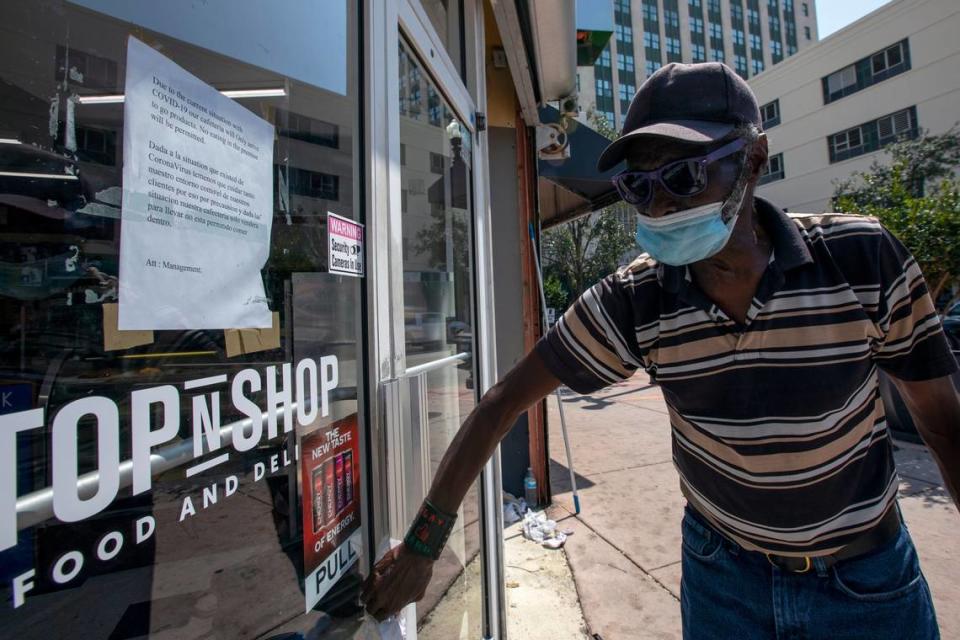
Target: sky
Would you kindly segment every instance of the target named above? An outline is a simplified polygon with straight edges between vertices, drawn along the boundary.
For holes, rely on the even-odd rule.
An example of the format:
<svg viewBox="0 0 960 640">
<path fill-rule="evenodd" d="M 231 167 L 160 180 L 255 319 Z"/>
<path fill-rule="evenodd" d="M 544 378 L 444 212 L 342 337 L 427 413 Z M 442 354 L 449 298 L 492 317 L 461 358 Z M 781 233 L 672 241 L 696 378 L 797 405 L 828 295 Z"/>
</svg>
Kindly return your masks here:
<svg viewBox="0 0 960 640">
<path fill-rule="evenodd" d="M 817 21 L 820 40 L 826 37 L 887 3 L 888 0 L 816 0 Z"/>
</svg>

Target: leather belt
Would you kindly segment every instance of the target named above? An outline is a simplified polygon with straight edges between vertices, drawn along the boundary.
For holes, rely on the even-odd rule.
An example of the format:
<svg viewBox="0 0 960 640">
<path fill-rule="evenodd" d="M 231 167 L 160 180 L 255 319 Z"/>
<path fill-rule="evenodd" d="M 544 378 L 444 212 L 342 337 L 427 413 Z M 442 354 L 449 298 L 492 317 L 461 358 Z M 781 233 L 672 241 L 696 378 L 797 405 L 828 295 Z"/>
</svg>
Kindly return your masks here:
<svg viewBox="0 0 960 640">
<path fill-rule="evenodd" d="M 894 504 L 877 524 L 831 555 L 818 556 L 827 569 L 838 562 L 865 554 L 881 546 L 892 539 L 899 532 L 901 525 L 901 520 L 898 508 Z M 765 554 L 769 562 L 774 566 L 784 571 L 796 573 L 804 573 L 810 571 L 813 567 L 812 557 L 783 556 L 772 554 Z"/>
</svg>

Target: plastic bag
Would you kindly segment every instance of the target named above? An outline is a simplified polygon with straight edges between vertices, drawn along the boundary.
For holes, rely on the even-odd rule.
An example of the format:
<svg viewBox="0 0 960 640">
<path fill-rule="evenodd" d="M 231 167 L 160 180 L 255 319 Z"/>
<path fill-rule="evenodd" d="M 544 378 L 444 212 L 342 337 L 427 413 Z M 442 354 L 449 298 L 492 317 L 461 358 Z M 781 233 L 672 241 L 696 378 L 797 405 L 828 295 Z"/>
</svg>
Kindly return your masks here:
<svg viewBox="0 0 960 640">
<path fill-rule="evenodd" d="M 523 529 L 524 537 L 530 540 L 549 548 L 556 549 L 562 547 L 568 534 L 558 530 L 556 522 L 547 518 L 544 512 L 535 513 L 531 510 L 527 510 L 524 516 Z"/>
<path fill-rule="evenodd" d="M 380 623 L 369 614 L 365 615 L 364 621 L 358 634 L 354 636 L 354 640 L 406 640 L 406 614 L 403 610 Z M 385 540 L 378 545 L 377 557 L 378 561 L 391 549 L 400 544 L 400 540 L 393 539 Z"/>
<path fill-rule="evenodd" d="M 378 622 L 372 617 L 367 615 L 361 628 L 357 635 L 354 636 L 354 640 L 406 640 L 406 635 L 405 624 L 406 620 L 403 612 L 389 618 L 382 622 Z"/>
</svg>

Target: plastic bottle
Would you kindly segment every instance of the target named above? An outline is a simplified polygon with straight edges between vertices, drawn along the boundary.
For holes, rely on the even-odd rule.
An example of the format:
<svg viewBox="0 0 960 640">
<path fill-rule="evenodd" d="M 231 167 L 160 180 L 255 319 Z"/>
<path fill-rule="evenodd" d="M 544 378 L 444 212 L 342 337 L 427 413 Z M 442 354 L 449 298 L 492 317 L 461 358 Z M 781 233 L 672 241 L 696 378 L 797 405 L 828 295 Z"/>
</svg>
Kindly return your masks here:
<svg viewBox="0 0 960 640">
<path fill-rule="evenodd" d="M 538 502 L 538 497 L 537 482 L 532 472 L 532 468 L 528 468 L 527 474 L 524 479 L 524 496 L 528 507 L 533 508 L 537 506 Z"/>
</svg>

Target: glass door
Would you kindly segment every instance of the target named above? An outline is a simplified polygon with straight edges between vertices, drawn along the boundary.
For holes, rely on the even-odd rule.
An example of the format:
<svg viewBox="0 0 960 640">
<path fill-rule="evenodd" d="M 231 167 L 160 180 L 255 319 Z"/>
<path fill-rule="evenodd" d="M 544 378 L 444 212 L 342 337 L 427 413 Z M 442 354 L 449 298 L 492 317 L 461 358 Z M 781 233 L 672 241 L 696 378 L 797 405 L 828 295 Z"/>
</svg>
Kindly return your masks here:
<svg viewBox="0 0 960 640">
<path fill-rule="evenodd" d="M 409 386 L 409 413 L 403 431 L 408 457 L 404 512 L 408 519 L 413 517 L 449 444 L 477 401 L 476 364 L 474 357 L 474 274 L 472 184 L 473 158 L 472 132 L 453 108 L 407 38 L 401 37 L 399 45 L 400 182 L 401 186 L 402 293 L 403 341 L 406 358 L 403 378 Z M 434 578 L 417 610 L 421 638 L 480 638 L 482 604 L 478 489 L 475 483 L 459 511 L 457 527 L 434 571 Z"/>
<path fill-rule="evenodd" d="M 370 382 L 376 387 L 376 402 L 372 403 L 372 485 L 376 494 L 372 547 L 381 553 L 389 539 L 401 540 L 432 482 L 441 459 L 495 370 L 477 344 L 492 342 L 484 279 L 490 268 L 476 249 L 486 236 L 489 223 L 482 184 L 485 137 L 474 125 L 478 104 L 483 103 L 482 5 L 475 0 L 369 0 L 368 32 L 372 43 L 368 65 L 366 142 L 371 161 L 366 192 L 370 203 L 369 238 Z M 491 559 L 499 533 L 488 514 L 497 512 L 495 460 L 466 495 L 458 514 L 457 527 L 437 565 L 425 597 L 405 610 L 407 638 L 498 638 L 498 557 Z"/>
</svg>

